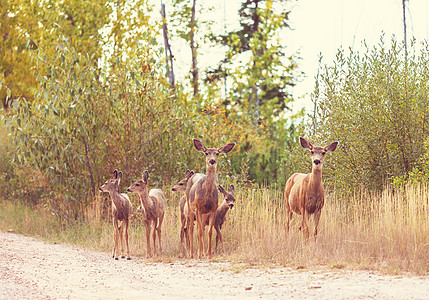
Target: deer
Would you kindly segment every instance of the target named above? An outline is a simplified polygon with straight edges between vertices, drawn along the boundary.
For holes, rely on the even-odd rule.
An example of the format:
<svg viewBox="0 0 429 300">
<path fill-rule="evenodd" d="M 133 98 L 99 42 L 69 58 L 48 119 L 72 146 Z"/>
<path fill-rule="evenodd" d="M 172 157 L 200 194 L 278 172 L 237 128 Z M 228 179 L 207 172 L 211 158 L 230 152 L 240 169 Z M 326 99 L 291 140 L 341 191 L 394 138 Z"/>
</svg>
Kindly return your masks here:
<svg viewBox="0 0 429 300">
<path fill-rule="evenodd" d="M 324 158 L 326 153 L 334 151 L 338 145 L 338 141 L 332 143 L 325 147 L 315 146 L 303 138 L 299 137 L 301 146 L 305 149 L 309 150 L 312 162 L 312 172 L 307 174 L 299 173 L 293 174 L 287 181 L 285 187 L 286 211 L 287 216 L 286 227 L 286 239 L 288 234 L 290 222 L 294 213 L 302 216 L 301 226 L 298 228 L 303 230 L 303 235 L 307 241 L 309 238 L 309 231 L 307 223 L 310 215 L 314 214 L 314 239 L 316 240 L 318 231 L 318 227 L 321 211 L 324 205 L 325 195 L 322 179 L 322 169 Z"/>
<path fill-rule="evenodd" d="M 127 251 L 127 260 L 131 260 L 129 253 L 129 240 L 128 235 L 129 219 L 133 209 L 133 207 L 127 194 L 120 193 L 119 185 L 122 178 L 122 171 L 119 172 L 115 169 L 112 174 L 111 178 L 106 181 L 101 187 L 99 187 L 100 192 L 108 192 L 112 201 L 112 208 L 114 231 L 114 244 L 112 252 L 112 255 L 115 260 L 118 260 L 118 241 L 120 238 L 121 246 L 121 250 L 122 258 L 125 258 L 124 254 L 123 239 L 123 234 L 124 232 Z"/>
<path fill-rule="evenodd" d="M 235 202 L 234 191 L 235 190 L 234 185 L 231 184 L 228 192 L 220 185 L 218 185 L 218 190 L 223 196 L 223 201 L 217 208 L 214 222 L 213 226 L 216 231 L 216 244 L 215 251 L 217 251 L 219 241 L 221 242 L 222 252 L 224 252 L 223 240 L 221 232 L 222 226 L 225 221 L 227 212 L 233 208 Z M 205 225 L 209 225 L 207 221 Z"/>
<path fill-rule="evenodd" d="M 146 231 L 147 247 L 147 258 L 152 256 L 150 241 L 151 228 L 153 224 L 153 250 L 154 256 L 157 256 L 156 243 L 156 235 L 158 235 L 159 252 L 162 253 L 161 234 L 161 226 L 163 221 L 165 209 L 165 200 L 161 189 L 152 189 L 148 192 L 148 180 L 149 174 L 147 170 L 142 173 L 142 178 L 130 186 L 127 190 L 128 193 L 135 193 L 139 195 L 142 209 L 143 219 Z"/>
<path fill-rule="evenodd" d="M 201 176 L 192 186 L 187 197 L 188 209 L 189 223 L 190 257 L 193 258 L 193 245 L 194 217 L 196 218 L 198 233 L 198 255 L 201 259 L 203 255 L 203 248 L 205 245 L 205 239 L 204 235 L 206 218 L 209 218 L 209 228 L 208 233 L 209 237 L 207 254 L 210 259 L 211 257 L 211 239 L 214 222 L 217 208 L 218 208 L 218 191 L 216 185 L 216 171 L 219 155 L 229 153 L 234 147 L 236 143 L 230 143 L 218 148 L 206 148 L 202 142 L 196 139 L 193 139 L 193 144 L 197 150 L 205 154 L 206 170 L 207 168 L 206 175 Z"/>
<path fill-rule="evenodd" d="M 179 207 L 180 208 L 181 224 L 180 239 L 181 245 L 180 250 L 181 254 L 185 256 L 186 255 L 185 246 L 185 239 L 187 248 L 189 248 L 189 241 L 186 227 L 188 222 L 187 220 L 188 218 L 188 212 L 185 213 L 185 205 L 187 204 L 186 199 L 186 195 L 185 195 L 187 184 L 190 178 L 194 175 L 194 171 L 190 171 L 188 168 L 185 173 L 185 178 L 181 180 L 174 185 L 172 189 L 173 192 L 182 192 L 185 194 L 181 197 Z"/>
</svg>

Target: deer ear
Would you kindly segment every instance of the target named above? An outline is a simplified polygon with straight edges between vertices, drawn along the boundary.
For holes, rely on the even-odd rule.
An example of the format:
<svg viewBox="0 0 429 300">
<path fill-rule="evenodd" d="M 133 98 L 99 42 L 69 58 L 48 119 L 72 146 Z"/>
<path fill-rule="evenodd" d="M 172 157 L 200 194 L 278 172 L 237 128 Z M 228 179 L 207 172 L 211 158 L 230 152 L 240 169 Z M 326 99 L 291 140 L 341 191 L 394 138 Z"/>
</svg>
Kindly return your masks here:
<svg viewBox="0 0 429 300">
<path fill-rule="evenodd" d="M 231 184 L 229 188 L 229 193 L 234 196 L 234 192 L 235 190 L 234 185 Z"/>
<path fill-rule="evenodd" d="M 149 174 L 148 175 L 148 170 L 145 170 L 142 175 L 142 180 L 145 182 L 147 182 Z"/>
<path fill-rule="evenodd" d="M 218 189 L 220 193 L 221 192 L 224 196 L 226 193 L 226 192 L 222 186 L 220 185 L 218 185 Z"/>
<path fill-rule="evenodd" d="M 119 184 L 122 179 L 123 174 L 122 171 L 120 171 L 117 176 L 118 182 Z"/>
<path fill-rule="evenodd" d="M 313 145 L 303 138 L 301 137 L 299 137 L 301 146 L 306 149 L 311 150 L 313 149 Z"/>
<path fill-rule="evenodd" d="M 202 142 L 196 139 L 193 139 L 193 142 L 195 147 L 198 151 L 205 152 L 207 149 Z"/>
<path fill-rule="evenodd" d="M 329 146 L 325 147 L 325 150 L 328 152 L 333 152 L 336 148 L 339 143 L 338 141 L 331 143 Z"/>
<path fill-rule="evenodd" d="M 191 172 L 188 168 L 185 173 L 185 177 L 189 177 L 191 173 Z"/>
<path fill-rule="evenodd" d="M 115 169 L 112 174 L 112 179 L 116 179 L 118 175 L 118 173 L 117 169 Z"/>
<path fill-rule="evenodd" d="M 227 153 L 231 151 L 234 147 L 237 144 L 233 143 L 228 143 L 230 144 L 225 145 L 218 149 L 219 152 L 222 153 Z"/>
</svg>

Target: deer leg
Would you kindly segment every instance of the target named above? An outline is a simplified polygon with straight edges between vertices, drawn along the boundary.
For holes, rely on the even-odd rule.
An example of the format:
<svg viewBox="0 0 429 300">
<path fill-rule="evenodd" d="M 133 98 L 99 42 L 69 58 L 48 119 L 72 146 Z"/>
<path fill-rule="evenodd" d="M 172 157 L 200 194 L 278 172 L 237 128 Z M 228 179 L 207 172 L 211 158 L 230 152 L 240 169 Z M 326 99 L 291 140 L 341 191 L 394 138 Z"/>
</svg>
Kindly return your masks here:
<svg viewBox="0 0 429 300">
<path fill-rule="evenodd" d="M 148 259 L 151 255 L 150 238 L 150 225 L 149 221 L 145 221 L 146 236 L 147 240 L 147 257 Z"/>
<path fill-rule="evenodd" d="M 114 226 L 114 245 L 112 253 L 112 257 L 117 260 L 118 258 L 116 256 L 117 249 L 118 237 L 119 232 L 118 225 L 118 220 L 114 218 L 113 222 Z"/>
<path fill-rule="evenodd" d="M 219 240 L 221 243 L 222 250 L 220 251 L 224 252 L 223 244 L 223 240 L 221 232 L 219 227 L 217 226 L 214 227 L 216 231 L 216 250 L 217 252 L 218 242 Z"/>
<path fill-rule="evenodd" d="M 124 253 L 123 237 L 123 233 L 124 221 L 121 221 L 121 225 L 119 227 L 119 236 L 121 248 L 121 258 L 125 258 Z"/>
<path fill-rule="evenodd" d="M 155 258 L 157 255 L 156 241 L 157 225 L 157 220 L 156 218 L 153 222 L 153 231 L 152 235 L 153 243 L 153 251 Z"/>
<path fill-rule="evenodd" d="M 316 239 L 318 231 L 318 226 L 320 218 L 321 212 L 321 210 L 317 210 L 314 214 L 314 238 L 316 242 Z"/>
<path fill-rule="evenodd" d="M 193 251 L 194 253 L 193 244 L 193 240 L 194 222 L 194 213 L 189 210 L 188 226 L 187 226 L 189 231 L 188 232 L 188 238 L 190 247 L 189 248 L 189 252 L 190 258 L 193 258 Z"/>
<path fill-rule="evenodd" d="M 196 214 L 198 230 L 198 255 L 201 260 L 203 253 L 204 237 L 204 227 L 202 223 L 202 217 L 200 212 L 198 211 L 197 210 Z"/>
<path fill-rule="evenodd" d="M 302 213 L 302 223 L 301 228 L 302 228 L 305 239 L 308 240 L 309 238 L 309 231 L 307 223 L 307 215 L 305 209 L 304 209 Z"/>
<path fill-rule="evenodd" d="M 202 213 L 201 218 L 201 222 L 203 229 L 203 236 L 204 234 L 203 241 L 203 253 L 207 253 L 207 248 L 205 242 L 205 229 L 207 222 L 207 218 L 210 216 L 206 214 L 204 216 Z"/>
<path fill-rule="evenodd" d="M 158 239 L 159 249 L 160 254 L 162 254 L 163 250 L 162 251 L 161 235 L 161 227 L 163 220 L 163 216 L 162 216 L 158 218 L 158 227 L 157 225 Z"/>
<path fill-rule="evenodd" d="M 185 247 L 185 227 L 186 219 L 182 214 L 181 219 L 181 223 L 180 240 L 180 254 L 184 256 L 186 255 L 184 253 L 186 252 Z"/>
<path fill-rule="evenodd" d="M 132 259 L 130 258 L 129 245 L 129 239 L 128 232 L 129 220 L 126 220 L 124 221 L 125 225 L 125 238 L 127 250 L 127 260 L 128 260 Z"/>
<path fill-rule="evenodd" d="M 212 257 L 211 252 L 211 246 L 212 234 L 214 223 L 216 213 L 214 210 L 211 214 L 210 212 L 209 226 L 208 237 L 208 257 L 210 258 Z"/>
<path fill-rule="evenodd" d="M 185 217 L 187 218 L 184 220 L 186 220 L 185 224 L 188 224 L 184 226 L 184 231 L 187 250 L 189 251 L 190 247 L 190 243 L 189 228 L 189 217 Z"/>
</svg>

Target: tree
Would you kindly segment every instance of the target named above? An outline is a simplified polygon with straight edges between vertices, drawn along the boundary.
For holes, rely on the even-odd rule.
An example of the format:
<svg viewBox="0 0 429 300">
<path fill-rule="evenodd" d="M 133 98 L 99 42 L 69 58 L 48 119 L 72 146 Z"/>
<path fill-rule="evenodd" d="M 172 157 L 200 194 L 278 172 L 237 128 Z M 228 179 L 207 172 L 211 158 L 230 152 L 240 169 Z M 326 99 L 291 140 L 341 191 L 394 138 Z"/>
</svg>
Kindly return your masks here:
<svg viewBox="0 0 429 300">
<path fill-rule="evenodd" d="M 190 72 L 191 76 L 191 84 L 194 98 L 200 94 L 200 90 L 198 60 L 198 52 L 201 42 L 204 38 L 204 35 L 200 32 L 202 27 L 210 27 L 211 21 L 198 19 L 197 15 L 203 15 L 205 11 L 210 10 L 212 7 L 205 8 L 197 6 L 197 0 L 192 0 L 192 3 L 185 0 L 173 0 L 172 3 L 174 10 L 171 16 L 171 23 L 175 33 L 174 35 L 179 37 L 189 45 L 191 52 L 191 68 Z"/>
<path fill-rule="evenodd" d="M 211 72 L 210 76 L 224 77 L 226 75 L 233 81 L 231 95 L 225 104 L 239 104 L 253 115 L 255 126 L 266 122 L 270 127 L 274 119 L 282 115 L 284 110 L 288 108 L 288 104 L 292 100 L 288 91 L 288 87 L 293 86 L 293 73 L 297 66 L 293 56 L 285 58 L 284 51 L 284 46 L 279 36 L 280 32 L 289 26 L 287 25 L 289 11 L 285 10 L 283 4 L 287 1 L 274 1 L 248 0 L 243 2 L 239 11 L 241 29 L 214 38 L 221 44 L 228 47 L 226 56 L 217 69 Z M 246 62 L 239 64 L 243 57 L 247 57 Z M 251 53 L 245 56 L 244 53 Z"/>
<path fill-rule="evenodd" d="M 36 66 L 31 57 L 40 46 L 47 54 L 52 55 L 55 51 L 55 41 L 58 33 L 65 37 L 72 46 L 80 53 L 84 52 L 93 54 L 93 65 L 96 66 L 102 52 L 102 46 L 100 38 L 100 30 L 108 23 L 110 12 L 110 5 L 108 0 L 90 2 L 81 0 L 75 1 L 33 1 L 11 0 L 1 5 L 1 16 L 3 25 L 1 29 L 2 38 L 0 52 L 0 67 L 2 80 L 0 94 L 5 109 L 15 100 L 24 96 L 30 103 L 34 98 L 34 92 L 37 87 L 36 72 L 28 72 Z"/>
</svg>

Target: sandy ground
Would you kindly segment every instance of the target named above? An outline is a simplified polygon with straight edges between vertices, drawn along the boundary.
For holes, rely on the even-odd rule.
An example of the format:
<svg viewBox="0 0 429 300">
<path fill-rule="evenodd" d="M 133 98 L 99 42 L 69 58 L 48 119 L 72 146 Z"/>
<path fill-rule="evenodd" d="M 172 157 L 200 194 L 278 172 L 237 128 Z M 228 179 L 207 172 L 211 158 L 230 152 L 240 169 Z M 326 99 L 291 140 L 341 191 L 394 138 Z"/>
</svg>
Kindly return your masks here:
<svg viewBox="0 0 429 300">
<path fill-rule="evenodd" d="M 0 299 L 178 299 L 184 297 L 192 299 L 305 299 L 429 299 L 429 277 L 383 276 L 367 271 L 296 270 L 285 268 L 278 268 L 266 270 L 243 268 L 227 263 L 215 263 L 207 261 L 178 261 L 174 263 L 148 263 L 146 259 L 135 258 L 131 261 L 123 260 L 114 261 L 109 254 L 93 252 L 68 246 L 48 244 L 35 239 L 11 233 L 0 232 Z"/>
</svg>

